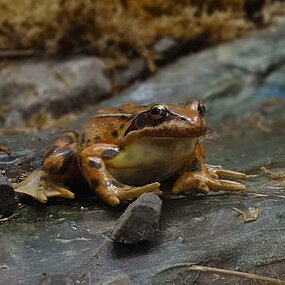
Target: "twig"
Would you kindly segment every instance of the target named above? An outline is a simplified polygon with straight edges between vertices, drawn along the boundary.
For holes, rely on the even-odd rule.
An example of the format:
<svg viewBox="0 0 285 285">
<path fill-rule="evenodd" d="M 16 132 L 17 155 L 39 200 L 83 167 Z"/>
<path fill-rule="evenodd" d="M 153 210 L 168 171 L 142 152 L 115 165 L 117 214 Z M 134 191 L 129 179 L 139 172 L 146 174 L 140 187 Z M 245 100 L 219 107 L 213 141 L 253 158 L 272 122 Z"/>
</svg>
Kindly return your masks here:
<svg viewBox="0 0 285 285">
<path fill-rule="evenodd" d="M 4 50 L 0 49 L 0 58 L 11 58 L 28 57 L 38 55 L 39 55 L 39 52 L 35 51 L 37 50 L 27 49 L 22 49 L 8 50 L 10 49 Z"/>
<path fill-rule="evenodd" d="M 14 218 L 20 214 L 21 213 L 15 213 L 9 216 L 4 218 L 0 218 L 0 223 L 12 220 Z"/>
<path fill-rule="evenodd" d="M 270 171 L 270 170 L 263 166 L 264 167 L 259 168 L 264 171 L 265 175 L 266 174 L 273 179 L 281 180 L 285 179 L 285 173 L 283 172 L 275 172 L 277 173 Z"/>
<path fill-rule="evenodd" d="M 210 267 L 194 265 L 187 270 L 192 271 L 198 271 L 202 272 L 215 273 L 223 275 L 228 275 L 235 276 L 255 281 L 258 281 L 264 284 L 281 285 L 285 285 L 285 281 L 269 277 L 261 276 L 249 273 L 223 269 Z"/>
<path fill-rule="evenodd" d="M 281 195 L 267 194 L 253 193 L 248 193 L 248 195 L 250 195 L 258 197 L 267 197 L 271 198 L 269 197 L 280 198 L 285 199 L 285 196 Z"/>
</svg>

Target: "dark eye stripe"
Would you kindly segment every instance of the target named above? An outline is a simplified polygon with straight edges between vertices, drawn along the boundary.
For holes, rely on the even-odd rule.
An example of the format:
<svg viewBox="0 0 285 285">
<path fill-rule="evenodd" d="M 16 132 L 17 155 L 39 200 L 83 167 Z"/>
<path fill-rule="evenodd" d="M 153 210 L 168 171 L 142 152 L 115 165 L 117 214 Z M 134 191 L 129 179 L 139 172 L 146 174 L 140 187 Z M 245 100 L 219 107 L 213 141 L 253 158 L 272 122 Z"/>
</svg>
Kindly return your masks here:
<svg viewBox="0 0 285 285">
<path fill-rule="evenodd" d="M 206 109 L 204 105 L 203 104 L 199 104 L 198 107 L 198 111 L 201 116 L 204 117 L 205 113 L 206 113 Z"/>
<path fill-rule="evenodd" d="M 136 119 L 135 121 L 135 125 L 137 129 L 142 129 L 145 125 L 145 120 L 143 115 L 139 115 Z"/>
</svg>

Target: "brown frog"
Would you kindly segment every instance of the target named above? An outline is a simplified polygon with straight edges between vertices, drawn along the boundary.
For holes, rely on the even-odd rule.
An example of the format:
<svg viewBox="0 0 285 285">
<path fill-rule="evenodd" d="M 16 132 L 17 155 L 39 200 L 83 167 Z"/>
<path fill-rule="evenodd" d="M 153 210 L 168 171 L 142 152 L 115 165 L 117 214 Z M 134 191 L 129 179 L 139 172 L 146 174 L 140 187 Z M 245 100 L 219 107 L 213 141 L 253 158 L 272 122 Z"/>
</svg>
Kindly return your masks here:
<svg viewBox="0 0 285 285">
<path fill-rule="evenodd" d="M 17 186 L 16 191 L 27 194 L 42 202 L 46 202 L 49 197 L 58 197 L 73 198 L 74 195 L 65 185 L 81 175 L 95 192 L 109 205 L 117 205 L 123 200 L 135 199 L 145 192 L 153 192 L 160 195 L 160 182 L 174 175 L 179 176 L 173 187 L 172 192 L 176 194 L 194 189 L 202 193 L 207 193 L 211 190 L 216 191 L 221 190 L 232 191 L 245 190 L 245 185 L 233 181 L 220 179 L 221 176 L 232 178 L 246 178 L 245 174 L 239 172 L 224 170 L 220 167 L 211 167 L 206 165 L 204 161 L 205 156 L 203 148 L 198 139 L 205 134 L 207 129 L 204 117 L 205 107 L 196 100 L 184 106 L 158 104 L 150 106 L 141 106 L 133 104 L 127 104 L 117 108 L 106 109 L 98 111 L 86 124 L 80 137 L 75 131 L 68 131 L 59 136 L 45 153 L 42 169 L 34 171 L 28 178 Z"/>
</svg>

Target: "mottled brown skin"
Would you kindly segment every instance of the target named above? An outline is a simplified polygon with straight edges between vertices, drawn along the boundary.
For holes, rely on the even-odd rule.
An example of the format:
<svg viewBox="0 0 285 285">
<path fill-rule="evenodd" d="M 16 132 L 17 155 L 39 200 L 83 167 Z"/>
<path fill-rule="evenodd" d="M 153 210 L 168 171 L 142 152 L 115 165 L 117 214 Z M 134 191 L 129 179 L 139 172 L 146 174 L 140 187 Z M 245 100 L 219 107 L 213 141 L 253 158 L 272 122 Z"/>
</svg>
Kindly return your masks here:
<svg viewBox="0 0 285 285">
<path fill-rule="evenodd" d="M 133 104 L 128 104 L 115 108 L 100 110 L 86 124 L 80 137 L 76 132 L 68 131 L 60 135 L 54 142 L 45 154 L 42 170 L 38 170 L 18 186 L 16 191 L 30 195 L 40 201 L 45 202 L 48 197 L 60 196 L 73 199 L 73 194 L 64 186 L 76 178 L 83 177 L 94 191 L 107 203 L 111 205 L 117 205 L 123 200 L 134 199 L 146 192 L 153 192 L 159 195 L 161 192 L 159 188 L 160 182 L 174 175 L 180 175 L 172 189 L 173 193 L 179 193 L 194 189 L 202 193 L 208 193 L 209 191 L 228 190 L 233 191 L 246 189 L 244 185 L 237 182 L 220 179 L 220 176 L 235 178 L 245 178 L 246 174 L 225 170 L 220 167 L 206 166 L 204 161 L 205 157 L 203 148 L 199 141 L 199 137 L 205 134 L 207 129 L 204 117 L 205 108 L 196 100 L 184 106 L 166 105 L 140 106 Z"/>
<path fill-rule="evenodd" d="M 2 145 L 0 145 L 0 152 L 5 152 L 7 155 L 11 155 L 12 151 L 10 148 Z"/>
</svg>

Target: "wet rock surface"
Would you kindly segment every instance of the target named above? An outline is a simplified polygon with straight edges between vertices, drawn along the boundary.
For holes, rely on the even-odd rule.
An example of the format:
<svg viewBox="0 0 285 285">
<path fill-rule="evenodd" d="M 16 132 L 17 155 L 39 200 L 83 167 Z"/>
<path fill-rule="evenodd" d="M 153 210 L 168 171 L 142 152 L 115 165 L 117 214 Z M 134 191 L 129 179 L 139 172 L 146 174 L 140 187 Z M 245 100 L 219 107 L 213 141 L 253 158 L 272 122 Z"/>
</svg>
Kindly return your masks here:
<svg viewBox="0 0 285 285">
<path fill-rule="evenodd" d="M 47 113 L 53 118 L 57 118 L 63 115 L 95 103 L 109 95 L 111 90 L 110 82 L 104 74 L 104 67 L 102 62 L 96 57 L 80 57 L 76 58 L 62 60 L 50 59 L 34 59 L 18 61 L 11 61 L 3 63 L 0 69 L 0 95 L 1 105 L 0 126 L 10 127 L 21 126 L 33 118 L 41 118 L 43 113 Z"/>
<path fill-rule="evenodd" d="M 130 204 L 122 215 L 118 220 L 115 226 L 114 230 L 112 234 L 112 239 L 117 242 L 127 244 L 132 244 L 141 241 L 149 241 L 153 240 L 157 237 L 159 230 L 159 221 L 161 212 L 162 202 L 160 198 L 156 194 L 152 193 L 146 193 L 141 195 L 137 200 Z"/>
<path fill-rule="evenodd" d="M 54 281 L 58 276 L 70 282 L 85 284 L 110 283 L 120 280 L 134 284 L 193 284 L 246 284 L 237 277 L 221 277 L 210 274 L 198 274 L 186 270 L 193 264 L 243 271 L 285 280 L 285 211 L 284 207 L 285 181 L 273 180 L 259 169 L 263 165 L 274 171 L 285 171 L 285 111 L 285 71 L 285 25 L 277 29 L 270 30 L 250 39 L 244 39 L 209 50 L 193 56 L 183 58 L 140 85 L 136 85 L 119 96 L 98 104 L 97 108 L 112 106 L 131 101 L 142 103 L 165 102 L 187 102 L 194 98 L 203 99 L 208 109 L 209 135 L 203 140 L 206 150 L 206 162 L 210 164 L 221 164 L 225 168 L 259 175 L 244 182 L 248 188 L 242 193 L 216 193 L 205 196 L 164 196 L 161 217 L 161 235 L 153 242 L 136 244 L 127 246 L 114 243 L 110 237 L 117 220 L 125 210 L 124 206 L 112 208 L 104 204 L 94 196 L 73 201 L 52 201 L 45 206 L 29 200 L 29 206 L 20 210 L 16 218 L 0 225 L 0 283 L 41 284 L 44 277 Z M 15 153 L 10 157 L 0 154 L 0 164 L 10 178 L 20 172 L 36 167 L 40 164 L 41 156 L 52 138 L 48 132 L 36 134 L 2 137 L 0 143 L 11 146 Z M 260 203 L 260 214 L 256 221 L 246 224 L 233 208 L 242 209 L 253 207 Z M 80 129 L 84 120 L 93 113 L 95 108 L 78 120 L 72 127 Z"/>
</svg>

